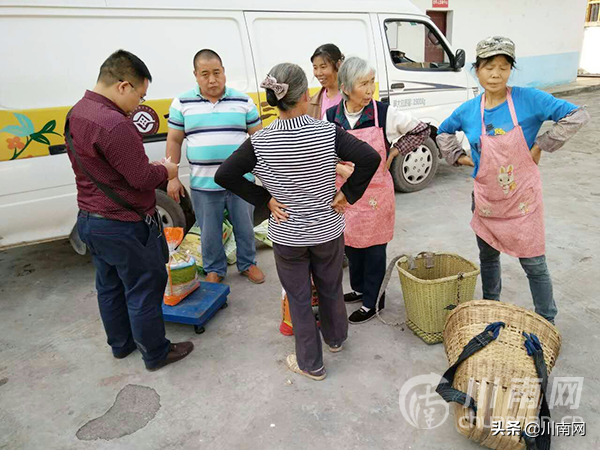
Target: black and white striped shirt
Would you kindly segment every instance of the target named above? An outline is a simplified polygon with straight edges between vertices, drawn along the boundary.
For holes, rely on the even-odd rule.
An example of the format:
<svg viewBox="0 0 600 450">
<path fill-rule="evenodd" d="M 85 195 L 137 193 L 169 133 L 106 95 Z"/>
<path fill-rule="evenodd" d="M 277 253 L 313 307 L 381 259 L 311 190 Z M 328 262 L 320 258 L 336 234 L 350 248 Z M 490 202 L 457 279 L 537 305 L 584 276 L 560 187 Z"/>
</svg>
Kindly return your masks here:
<svg viewBox="0 0 600 450">
<path fill-rule="evenodd" d="M 337 158 L 355 163 L 355 171 L 342 188 L 349 203 L 354 203 L 362 196 L 380 163 L 380 157 L 369 145 L 357 139 L 332 123 L 320 121 L 306 115 L 286 120 L 276 120 L 268 127 L 254 134 L 231 156 L 220 167 L 215 177 L 216 182 L 245 200 L 258 206 L 267 204 L 272 197 L 288 207 L 289 219 L 278 224 L 271 216 L 269 223 L 268 237 L 275 243 L 288 246 L 312 246 L 328 242 L 339 237 L 345 229 L 344 217 L 333 210 L 331 203 L 336 193 L 335 183 Z M 244 179 L 242 175 L 251 171 L 262 181 L 263 188 Z"/>
</svg>

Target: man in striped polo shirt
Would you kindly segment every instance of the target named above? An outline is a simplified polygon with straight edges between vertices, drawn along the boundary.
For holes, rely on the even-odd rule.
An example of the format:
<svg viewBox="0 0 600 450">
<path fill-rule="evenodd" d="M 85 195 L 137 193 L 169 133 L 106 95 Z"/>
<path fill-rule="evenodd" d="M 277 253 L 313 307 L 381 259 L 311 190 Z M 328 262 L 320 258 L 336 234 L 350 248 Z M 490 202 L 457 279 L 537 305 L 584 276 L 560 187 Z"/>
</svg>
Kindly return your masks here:
<svg viewBox="0 0 600 450">
<path fill-rule="evenodd" d="M 221 163 L 231 155 L 246 139 L 248 135 L 260 130 L 262 126 L 257 109 L 252 100 L 245 94 L 225 86 L 226 80 L 225 71 L 218 53 L 208 49 L 202 49 L 194 56 L 194 73 L 197 83 L 195 88 L 180 95 L 174 99 L 169 112 L 167 146 L 166 154 L 172 162 L 180 163 L 182 142 L 187 138 L 187 157 L 192 169 L 190 181 L 192 201 L 197 221 L 202 233 L 202 255 L 204 268 L 207 273 L 206 282 L 220 282 L 226 274 L 227 262 L 222 240 L 222 228 L 225 208 L 229 213 L 229 217 L 234 229 L 237 248 L 237 266 L 240 273 L 255 283 L 264 283 L 265 276 L 256 265 L 256 255 L 253 224 L 254 207 L 231 192 L 214 183 L 214 176 Z M 178 177 L 168 183 L 168 193 L 177 203 L 185 191 Z M 247 180 L 254 181 L 252 174 L 245 174 Z"/>
</svg>

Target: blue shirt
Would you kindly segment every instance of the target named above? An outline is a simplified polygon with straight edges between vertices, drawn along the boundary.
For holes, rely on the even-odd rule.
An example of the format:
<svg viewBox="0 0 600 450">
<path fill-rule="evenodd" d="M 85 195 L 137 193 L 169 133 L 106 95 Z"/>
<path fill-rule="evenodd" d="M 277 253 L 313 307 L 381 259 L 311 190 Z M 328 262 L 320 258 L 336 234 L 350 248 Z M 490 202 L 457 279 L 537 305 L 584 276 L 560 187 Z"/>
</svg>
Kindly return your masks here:
<svg viewBox="0 0 600 450">
<path fill-rule="evenodd" d="M 518 122 L 522 129 L 529 148 L 533 146 L 539 131 L 544 121 L 549 120 L 557 122 L 579 107 L 569 102 L 556 98 L 552 95 L 534 88 L 512 87 L 511 92 Z M 453 134 L 460 130 L 464 132 L 471 146 L 471 157 L 474 163 L 473 178 L 477 175 L 479 167 L 481 154 L 480 146 L 481 126 L 481 119 L 480 106 L 483 94 L 462 104 L 439 127 L 438 133 L 446 133 Z M 492 136 L 506 133 L 514 128 L 507 100 L 505 102 L 491 109 L 485 109 L 484 118 L 487 134 Z"/>
<path fill-rule="evenodd" d="M 261 123 L 257 109 L 251 98 L 246 94 L 227 87 L 222 97 L 214 104 L 202 96 L 198 84 L 193 89 L 177 96 L 173 101 L 169 111 L 168 127 L 184 131 L 187 142 L 187 157 L 191 167 L 190 185 L 192 190 L 211 191 L 218 191 L 224 189 L 214 182 L 214 176 L 221 163 L 229 157 L 248 137 L 247 130 L 256 126 Z M 252 174 L 247 174 L 246 179 L 254 181 Z"/>
</svg>

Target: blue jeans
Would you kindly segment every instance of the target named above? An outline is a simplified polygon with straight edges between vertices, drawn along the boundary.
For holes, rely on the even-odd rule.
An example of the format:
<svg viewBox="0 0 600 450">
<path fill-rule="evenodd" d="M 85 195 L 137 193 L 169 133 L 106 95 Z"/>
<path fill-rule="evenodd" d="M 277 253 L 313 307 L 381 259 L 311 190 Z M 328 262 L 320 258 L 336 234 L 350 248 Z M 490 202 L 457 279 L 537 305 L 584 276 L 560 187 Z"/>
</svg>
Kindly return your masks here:
<svg viewBox="0 0 600 450">
<path fill-rule="evenodd" d="M 557 307 L 553 295 L 553 289 L 550 274 L 547 267 L 545 255 L 527 258 L 519 258 L 520 263 L 524 270 L 528 278 L 535 309 L 535 312 L 553 323 L 557 313 Z M 483 294 L 484 299 L 493 300 L 499 300 L 502 286 L 501 277 L 501 273 L 500 252 L 489 245 L 477 235 L 477 241 L 480 252 L 480 260 Z"/>
<path fill-rule="evenodd" d="M 96 284 L 100 314 L 107 336 L 107 341 L 116 357 L 124 355 L 137 347 L 142 355 L 147 368 L 155 367 L 165 359 L 170 349 L 170 341 L 166 339 L 162 308 L 163 297 L 167 281 L 167 274 L 156 232 L 151 230 L 144 222 L 125 222 L 91 217 L 85 212 L 80 212 L 77 223 L 79 235 L 90 250 L 96 270 Z"/>
<path fill-rule="evenodd" d="M 253 223 L 254 207 L 231 192 L 226 190 L 220 191 L 202 191 L 192 190 L 191 196 L 197 222 L 201 230 L 201 241 L 203 266 L 206 273 L 214 272 L 221 276 L 225 276 L 227 272 L 227 262 L 222 239 L 224 215 L 225 208 L 229 213 L 229 219 L 232 224 L 237 248 L 237 267 L 240 272 L 247 270 L 250 266 L 255 265 L 256 250 Z"/>
</svg>

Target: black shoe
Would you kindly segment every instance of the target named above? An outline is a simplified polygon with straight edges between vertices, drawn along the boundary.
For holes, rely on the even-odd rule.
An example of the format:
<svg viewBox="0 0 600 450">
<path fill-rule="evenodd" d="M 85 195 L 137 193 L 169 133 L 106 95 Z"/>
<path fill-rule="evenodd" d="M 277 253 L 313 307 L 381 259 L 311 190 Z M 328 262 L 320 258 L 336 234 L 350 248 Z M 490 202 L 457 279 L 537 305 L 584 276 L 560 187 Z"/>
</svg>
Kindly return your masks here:
<svg viewBox="0 0 600 450">
<path fill-rule="evenodd" d="M 372 308 L 366 313 L 364 309 L 360 308 L 353 312 L 349 317 L 349 322 L 353 324 L 358 324 L 366 322 L 372 319 L 376 314 L 376 309 Z"/>
<path fill-rule="evenodd" d="M 344 301 L 347 305 L 348 304 L 354 303 L 362 301 L 363 295 L 364 294 L 359 294 L 353 291 L 352 292 L 345 294 L 344 295 Z"/>
<path fill-rule="evenodd" d="M 359 308 L 351 314 L 348 318 L 348 322 L 353 323 L 363 323 L 367 322 L 372 319 L 375 315 L 375 308 L 371 308 L 368 313 L 363 308 Z"/>
<path fill-rule="evenodd" d="M 348 318 L 348 322 L 353 323 L 362 323 L 367 322 L 375 316 L 376 312 L 376 308 L 371 308 L 368 313 L 364 309 L 360 308 L 351 314 Z M 381 311 L 384 307 L 379 304 L 379 311 Z"/>
</svg>

